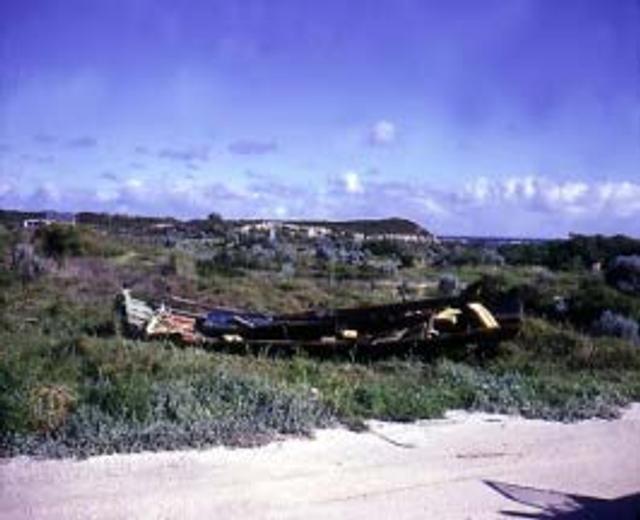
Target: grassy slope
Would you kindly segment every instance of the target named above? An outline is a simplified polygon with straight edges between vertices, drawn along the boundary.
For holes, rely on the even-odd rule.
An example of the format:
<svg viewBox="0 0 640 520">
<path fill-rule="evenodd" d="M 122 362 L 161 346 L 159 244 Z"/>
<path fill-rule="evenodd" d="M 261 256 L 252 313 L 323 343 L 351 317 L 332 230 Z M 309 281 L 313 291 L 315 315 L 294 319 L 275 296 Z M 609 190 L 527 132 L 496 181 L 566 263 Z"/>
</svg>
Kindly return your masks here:
<svg viewBox="0 0 640 520">
<path fill-rule="evenodd" d="M 618 340 L 591 338 L 541 320 L 530 319 L 518 339 L 502 345 L 495 359 L 480 362 L 473 351 L 429 364 L 416 360 L 390 360 L 363 365 L 298 357 L 280 359 L 263 356 L 242 356 L 182 348 L 166 343 L 140 343 L 116 337 L 111 324 L 111 297 L 121 281 L 133 281 L 134 289 L 156 295 L 170 289 L 185 295 L 266 310 L 298 310 L 309 305 L 342 305 L 394 299 L 394 292 L 385 285 L 373 292 L 366 283 L 344 282 L 331 288 L 324 280 L 301 279 L 283 280 L 274 275 L 255 275 L 226 278 L 220 275 L 192 279 L 160 272 L 165 259 L 146 249 L 134 255 L 71 260 L 61 272 L 26 286 L 5 277 L 0 304 L 0 434 L 3 452 L 58 456 L 210 445 L 220 443 L 242 445 L 263 442 L 279 434 L 303 434 L 338 420 L 356 427 L 370 417 L 399 420 L 434 417 L 451 408 L 482 409 L 567 421 L 594 416 L 610 417 L 627 401 L 640 399 L 640 349 Z M 505 272 L 516 280 L 529 279 L 534 275 L 522 268 Z M 562 275 L 559 284 L 574 286 L 569 275 Z"/>
</svg>

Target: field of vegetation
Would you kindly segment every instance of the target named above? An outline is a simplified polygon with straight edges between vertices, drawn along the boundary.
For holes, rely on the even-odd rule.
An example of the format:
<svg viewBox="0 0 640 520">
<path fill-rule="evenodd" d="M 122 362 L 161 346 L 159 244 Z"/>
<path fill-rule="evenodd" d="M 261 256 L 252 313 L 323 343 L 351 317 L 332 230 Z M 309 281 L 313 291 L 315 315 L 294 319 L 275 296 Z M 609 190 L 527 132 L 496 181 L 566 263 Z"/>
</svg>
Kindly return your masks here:
<svg viewBox="0 0 640 520">
<path fill-rule="evenodd" d="M 640 256 L 639 242 L 620 238 L 546 243 L 479 251 L 469 246 L 438 247 L 422 262 L 402 261 L 398 270 L 382 275 L 332 263 L 326 272 L 239 267 L 215 259 L 204 260 L 184 249 L 112 235 L 88 226 L 67 227 L 53 225 L 31 233 L 0 226 L 0 456 L 27 454 L 49 457 L 84 456 L 101 453 L 198 447 L 220 444 L 243 446 L 263 443 L 283 434 L 311 434 L 315 428 L 341 423 L 355 429 L 366 428 L 366 418 L 406 421 L 440 416 L 448 409 L 486 410 L 554 420 L 570 421 L 591 417 L 614 417 L 625 404 L 640 399 Z M 302 354 L 284 357 L 268 350 L 252 355 L 182 347 L 169 342 L 141 342 L 121 337 L 113 319 L 113 297 L 124 283 L 141 296 L 160 299 L 171 293 L 215 304 L 278 312 L 392 301 L 407 296 L 457 292 L 465 283 L 480 280 L 487 300 L 512 291 L 522 297 L 526 317 L 522 331 L 513 341 L 503 342 L 491 356 L 484 356 L 474 344 L 428 361 L 407 358 L 355 363 L 338 359 L 320 360 Z M 399 250 L 386 244 L 382 254 L 394 255 Z"/>
</svg>

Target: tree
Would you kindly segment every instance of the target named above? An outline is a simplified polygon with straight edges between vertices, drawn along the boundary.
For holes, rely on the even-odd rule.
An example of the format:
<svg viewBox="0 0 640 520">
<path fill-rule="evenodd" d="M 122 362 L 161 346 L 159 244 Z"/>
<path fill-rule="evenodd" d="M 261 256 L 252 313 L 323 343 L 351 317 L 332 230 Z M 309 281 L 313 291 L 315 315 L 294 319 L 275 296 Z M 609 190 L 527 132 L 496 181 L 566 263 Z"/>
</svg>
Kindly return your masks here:
<svg viewBox="0 0 640 520">
<path fill-rule="evenodd" d="M 83 243 L 78 229 L 74 227 L 65 225 L 53 224 L 38 230 L 37 237 L 40 241 L 42 249 L 45 255 L 54 259 L 60 264 L 64 262 L 67 257 L 72 256 L 80 256 L 83 252 Z"/>
<path fill-rule="evenodd" d="M 206 231 L 210 233 L 219 234 L 223 234 L 227 229 L 227 225 L 222 216 L 217 213 L 213 212 L 208 215 L 204 226 Z"/>
<path fill-rule="evenodd" d="M 33 245 L 26 243 L 18 243 L 12 250 L 12 268 L 19 276 L 23 283 L 26 283 L 32 281 L 45 271 L 45 266 L 42 260 L 35 252 Z"/>
</svg>

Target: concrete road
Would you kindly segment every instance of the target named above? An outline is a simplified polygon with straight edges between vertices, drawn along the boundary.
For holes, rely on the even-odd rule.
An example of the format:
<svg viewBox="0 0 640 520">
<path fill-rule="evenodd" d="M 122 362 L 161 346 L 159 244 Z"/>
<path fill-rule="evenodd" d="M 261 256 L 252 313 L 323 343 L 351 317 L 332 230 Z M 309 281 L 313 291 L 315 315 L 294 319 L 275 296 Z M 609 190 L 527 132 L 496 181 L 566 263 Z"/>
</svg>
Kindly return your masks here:
<svg viewBox="0 0 640 520">
<path fill-rule="evenodd" d="M 286 439 L 258 449 L 213 448 L 208 450 L 107 456 L 81 461 L 36 461 L 20 458 L 0 462 L 0 519 L 39 518 L 51 519 L 298 518 L 313 519 L 350 518 L 436 519 L 451 518 L 636 518 L 632 512 L 640 500 L 640 405 L 634 405 L 617 421 L 592 420 L 574 424 L 563 424 L 484 414 L 451 413 L 445 419 L 407 424 L 373 422 L 369 433 L 358 434 L 339 429 L 319 431 L 314 439 Z"/>
</svg>

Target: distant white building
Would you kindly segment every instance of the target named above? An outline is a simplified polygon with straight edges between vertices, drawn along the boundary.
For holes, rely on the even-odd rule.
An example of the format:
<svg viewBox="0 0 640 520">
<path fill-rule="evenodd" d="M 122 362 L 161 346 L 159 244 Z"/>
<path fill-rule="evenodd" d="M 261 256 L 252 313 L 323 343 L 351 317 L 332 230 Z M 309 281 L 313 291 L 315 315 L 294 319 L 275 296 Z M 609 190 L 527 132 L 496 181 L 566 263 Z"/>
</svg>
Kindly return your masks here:
<svg viewBox="0 0 640 520">
<path fill-rule="evenodd" d="M 249 234 L 253 232 L 269 232 L 277 227 L 276 223 L 271 221 L 261 221 L 255 222 L 247 223 L 241 226 L 239 231 L 244 234 Z"/>
<path fill-rule="evenodd" d="M 379 233 L 381 234 L 366 235 L 365 240 L 372 241 L 379 241 L 386 240 L 406 242 L 417 243 L 430 243 L 434 241 L 433 237 L 420 234 L 411 234 L 389 233 Z"/>
<path fill-rule="evenodd" d="M 265 233 L 274 238 L 277 231 L 287 232 L 291 236 L 306 237 L 310 239 L 328 236 L 332 234 L 331 228 L 316 225 L 298 224 L 285 222 L 264 220 L 264 221 L 253 222 L 242 225 L 239 230 L 242 234 L 259 233 Z"/>
<path fill-rule="evenodd" d="M 49 211 L 51 212 L 45 212 L 42 217 L 23 220 L 23 228 L 28 229 L 35 229 L 48 226 L 52 224 L 61 224 L 75 226 L 76 222 L 75 214 L 71 213 Z"/>
<path fill-rule="evenodd" d="M 325 237 L 331 235 L 331 231 L 329 228 L 320 226 L 307 226 L 307 234 L 308 238 L 312 238 Z"/>
<path fill-rule="evenodd" d="M 422 244 L 436 242 L 436 238 L 432 235 L 425 233 L 392 233 L 394 232 L 369 234 L 361 231 L 354 231 L 342 229 L 337 229 L 327 226 L 310 223 L 302 223 L 284 222 L 275 220 L 264 220 L 243 224 L 239 229 L 241 234 L 262 233 L 275 237 L 276 232 L 283 233 L 287 236 L 300 238 L 317 239 L 329 237 L 339 237 L 350 238 L 357 242 L 388 240 Z"/>
</svg>

